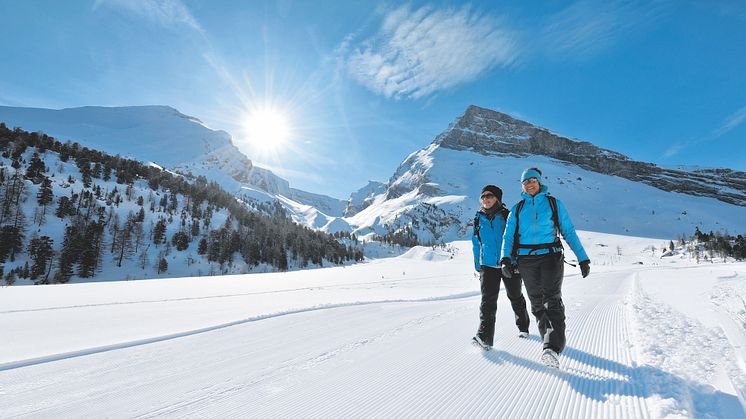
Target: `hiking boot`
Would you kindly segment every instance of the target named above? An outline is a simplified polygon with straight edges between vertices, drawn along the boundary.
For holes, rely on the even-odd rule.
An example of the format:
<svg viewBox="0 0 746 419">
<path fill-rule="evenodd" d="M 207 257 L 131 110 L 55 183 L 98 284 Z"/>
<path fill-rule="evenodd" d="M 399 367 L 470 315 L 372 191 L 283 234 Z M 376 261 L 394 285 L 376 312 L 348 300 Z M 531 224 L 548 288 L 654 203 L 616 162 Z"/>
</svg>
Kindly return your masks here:
<svg viewBox="0 0 746 419">
<path fill-rule="evenodd" d="M 483 341 L 479 336 L 480 335 L 477 335 L 473 337 L 472 342 L 473 345 L 478 347 L 486 351 L 490 351 L 492 349 L 492 345 L 490 345 Z"/>
<path fill-rule="evenodd" d="M 525 339 L 529 338 L 529 332 L 525 331 L 521 331 L 520 333 L 519 331 L 518 337 L 521 338 Z"/>
<path fill-rule="evenodd" d="M 549 348 L 545 348 L 541 356 L 541 361 L 545 366 L 556 369 L 559 369 L 559 361 L 557 352 Z"/>
</svg>

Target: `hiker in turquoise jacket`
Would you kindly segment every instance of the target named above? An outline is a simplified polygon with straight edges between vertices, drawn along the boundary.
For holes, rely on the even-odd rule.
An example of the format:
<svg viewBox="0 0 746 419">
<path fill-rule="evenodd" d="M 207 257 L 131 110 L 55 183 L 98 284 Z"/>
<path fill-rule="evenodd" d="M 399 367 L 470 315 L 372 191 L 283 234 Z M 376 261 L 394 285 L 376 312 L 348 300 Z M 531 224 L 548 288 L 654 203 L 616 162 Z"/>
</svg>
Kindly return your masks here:
<svg viewBox="0 0 746 419">
<path fill-rule="evenodd" d="M 474 228 L 472 236 L 474 263 L 474 269 L 479 273 L 482 298 L 480 306 L 480 324 L 473 342 L 486 350 L 490 350 L 493 344 L 496 316 L 497 300 L 502 279 L 505 289 L 515 315 L 515 323 L 519 330 L 519 337 L 528 338 L 529 317 L 526 307 L 526 302 L 522 292 L 522 283 L 519 275 L 514 275 L 510 278 L 504 278 L 498 264 L 508 211 L 502 203 L 502 190 L 495 185 L 488 185 L 483 188 L 480 196 L 481 206 L 474 217 Z"/>
<path fill-rule="evenodd" d="M 590 271 L 590 261 L 578 237 L 568 214 L 562 202 L 548 194 L 548 187 L 542 183 L 540 170 L 536 167 L 527 169 L 522 173 L 521 180 L 523 189 L 522 200 L 513 207 L 508 218 L 503 238 L 501 254 L 501 270 L 505 276 L 509 276 L 517 268 L 523 279 L 531 305 L 531 309 L 536 318 L 543 342 L 542 362 L 553 367 L 559 367 L 558 355 L 565 348 L 565 312 L 561 293 L 564 271 L 564 261 L 563 246 L 559 239 L 560 232 L 575 254 L 579 263 L 582 276 L 586 277 Z"/>
</svg>

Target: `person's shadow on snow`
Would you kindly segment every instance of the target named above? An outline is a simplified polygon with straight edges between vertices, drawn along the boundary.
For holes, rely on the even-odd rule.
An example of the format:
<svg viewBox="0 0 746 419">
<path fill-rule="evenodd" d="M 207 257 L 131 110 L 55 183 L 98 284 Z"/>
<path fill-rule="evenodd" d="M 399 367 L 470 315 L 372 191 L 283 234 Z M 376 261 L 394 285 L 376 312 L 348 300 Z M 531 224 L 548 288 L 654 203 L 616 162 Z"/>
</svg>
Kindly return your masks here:
<svg viewBox="0 0 746 419">
<path fill-rule="evenodd" d="M 611 396 L 630 396 L 647 398 L 656 395 L 664 399 L 676 400 L 680 408 L 686 409 L 688 414 L 698 417 L 712 415 L 733 418 L 746 418 L 746 412 L 736 396 L 719 391 L 711 386 L 691 381 L 648 365 L 631 367 L 609 359 L 567 346 L 561 356 L 561 363 L 566 366 L 570 358 L 584 364 L 613 373 L 614 377 L 594 375 L 590 369 L 583 370 L 572 367 L 568 368 L 563 366 L 560 370 L 553 370 L 538 361 L 539 353 L 537 349 L 537 361 L 516 356 L 508 352 L 497 350 L 483 352 L 483 356 L 492 363 L 502 364 L 507 362 L 530 369 L 554 375 L 564 380 L 576 391 L 594 400 L 605 401 Z M 531 339 L 541 343 L 538 337 L 531 335 Z"/>
</svg>

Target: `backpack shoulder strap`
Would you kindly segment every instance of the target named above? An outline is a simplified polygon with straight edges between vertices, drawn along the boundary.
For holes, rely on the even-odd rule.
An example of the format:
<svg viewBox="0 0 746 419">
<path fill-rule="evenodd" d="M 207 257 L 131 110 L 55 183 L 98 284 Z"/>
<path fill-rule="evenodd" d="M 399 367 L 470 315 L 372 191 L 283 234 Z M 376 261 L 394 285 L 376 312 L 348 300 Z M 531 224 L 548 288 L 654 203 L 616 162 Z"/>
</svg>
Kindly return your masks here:
<svg viewBox="0 0 746 419">
<path fill-rule="evenodd" d="M 549 202 L 552 213 L 552 218 L 556 231 L 558 237 L 561 231 L 558 216 L 558 208 L 556 198 L 550 195 L 546 195 Z"/>
<path fill-rule="evenodd" d="M 515 207 L 515 221 L 516 219 L 515 227 L 513 243 L 511 251 L 511 255 L 514 260 L 517 256 L 519 241 L 519 224 L 520 220 L 519 215 L 526 201 L 522 199 Z"/>
<path fill-rule="evenodd" d="M 507 221 L 508 215 L 509 217 L 510 210 L 506 207 L 505 207 L 503 203 L 503 206 L 500 212 L 501 216 L 502 216 L 504 221 Z"/>
<path fill-rule="evenodd" d="M 479 231 L 479 221 L 480 217 L 477 213 L 477 215 L 475 215 L 473 224 L 474 228 L 474 234 L 477 238 L 480 244 L 482 243 Z"/>
</svg>

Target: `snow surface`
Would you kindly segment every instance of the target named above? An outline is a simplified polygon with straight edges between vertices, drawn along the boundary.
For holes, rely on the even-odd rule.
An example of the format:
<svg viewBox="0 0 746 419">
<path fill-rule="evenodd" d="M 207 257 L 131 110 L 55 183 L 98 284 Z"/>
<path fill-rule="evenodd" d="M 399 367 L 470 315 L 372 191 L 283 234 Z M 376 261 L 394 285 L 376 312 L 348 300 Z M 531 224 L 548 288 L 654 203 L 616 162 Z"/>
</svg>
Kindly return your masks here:
<svg viewBox="0 0 746 419">
<path fill-rule="evenodd" d="M 152 160 L 163 166 L 169 166 L 193 160 L 216 149 L 231 145 L 230 135 L 224 131 L 217 131 L 207 128 L 198 119 L 182 114 L 175 109 L 167 106 L 149 106 L 105 107 L 91 106 L 56 110 L 39 108 L 23 108 L 0 106 L 0 121 L 5 122 L 9 128 L 20 127 L 30 131 L 41 131 L 63 142 L 67 140 L 114 155 L 118 154 L 144 161 Z"/>
<path fill-rule="evenodd" d="M 591 276 L 583 280 L 577 269 L 566 265 L 564 292 L 568 329 L 568 346 L 560 358 L 561 370 L 549 371 L 538 362 L 541 347 L 533 319 L 530 339 L 518 339 L 507 297 L 499 297 L 495 350 L 484 353 L 468 344 L 478 323 L 479 287 L 472 268 L 470 243 L 462 241 L 443 247 L 417 247 L 400 256 L 352 266 L 272 274 L 0 288 L 0 417 L 538 417 L 607 418 L 626 417 L 746 417 L 746 263 L 697 263 L 678 254 L 661 258 L 661 240 L 580 231 L 580 236 L 593 262 Z"/>
</svg>

